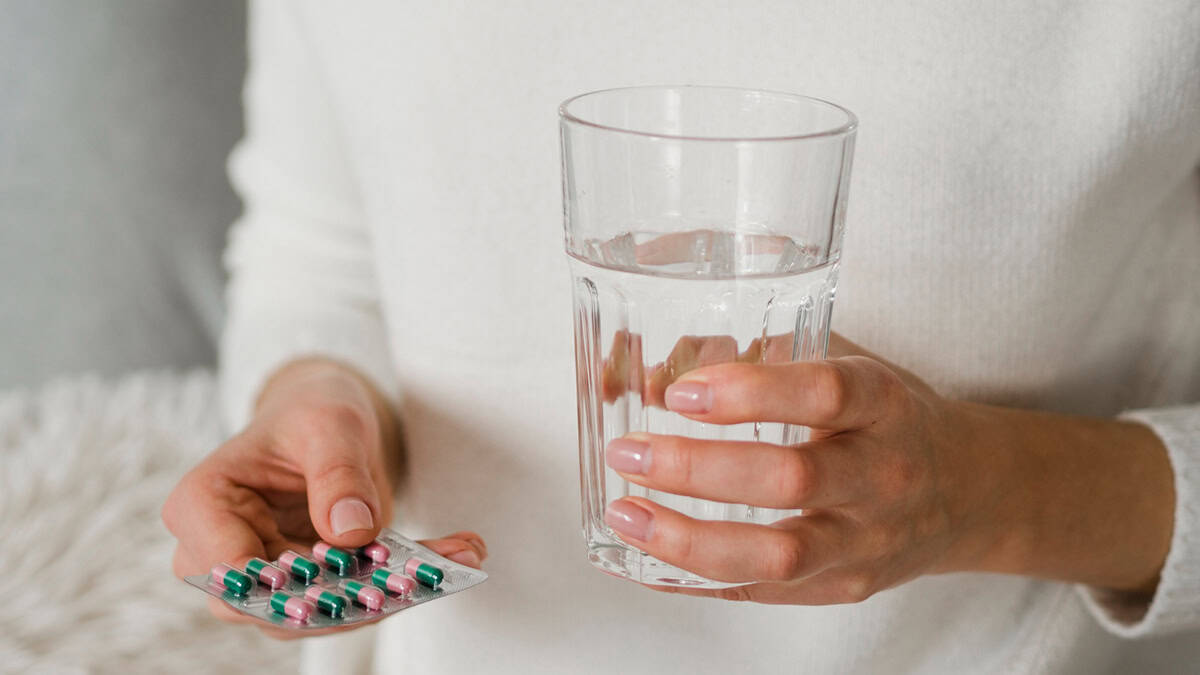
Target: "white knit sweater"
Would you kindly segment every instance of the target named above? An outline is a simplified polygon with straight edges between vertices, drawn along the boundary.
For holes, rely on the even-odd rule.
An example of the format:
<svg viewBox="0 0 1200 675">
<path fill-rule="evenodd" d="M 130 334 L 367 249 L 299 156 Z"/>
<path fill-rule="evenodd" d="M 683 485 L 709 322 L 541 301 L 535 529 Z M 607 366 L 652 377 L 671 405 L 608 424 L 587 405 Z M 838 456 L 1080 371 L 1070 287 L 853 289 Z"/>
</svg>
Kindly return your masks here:
<svg viewBox="0 0 1200 675">
<path fill-rule="evenodd" d="M 1155 637 L 1200 628 L 1200 97 L 1200 4 L 1193 0 L 918 2 L 516 0 L 499 2 L 264 3 L 253 10 L 247 136 L 231 165 L 247 206 L 228 251 L 231 314 L 223 346 L 223 385 L 228 422 L 240 427 L 266 373 L 301 353 L 324 353 L 356 364 L 398 399 L 409 443 L 411 477 L 400 496 L 400 528 L 421 536 L 475 528 L 489 540 L 491 581 L 478 589 L 354 633 L 309 642 L 310 665 L 324 674 L 371 664 L 381 672 L 930 672 L 1119 672 L 1200 664 L 1182 641 Z M 1157 594 L 1148 606 L 1114 598 L 1102 606 L 1068 585 L 1007 576 L 962 574 L 923 578 L 856 605 L 825 607 L 760 606 L 664 595 L 600 574 L 586 563 L 579 518 L 569 287 L 561 236 L 555 104 L 577 92 L 639 82 L 731 84 L 801 92 L 841 102 L 861 117 L 834 328 L 922 376 L 947 396 L 1109 417 L 1136 408 L 1168 445 L 1177 481 L 1176 533 Z"/>
</svg>

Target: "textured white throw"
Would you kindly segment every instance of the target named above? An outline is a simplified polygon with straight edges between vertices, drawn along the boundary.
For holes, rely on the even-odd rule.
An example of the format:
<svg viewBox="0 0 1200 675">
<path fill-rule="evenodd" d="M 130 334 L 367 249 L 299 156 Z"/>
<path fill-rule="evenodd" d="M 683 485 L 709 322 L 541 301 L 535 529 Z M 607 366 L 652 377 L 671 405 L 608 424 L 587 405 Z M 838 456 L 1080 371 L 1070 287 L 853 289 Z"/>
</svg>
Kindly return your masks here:
<svg viewBox="0 0 1200 675">
<path fill-rule="evenodd" d="M 255 630 L 221 624 L 208 614 L 205 597 L 176 579 L 171 572 L 173 540 L 158 519 L 162 503 L 180 476 L 220 440 L 214 384 L 209 372 L 185 374 L 138 373 L 111 383 L 88 377 L 56 382 L 34 392 L 0 393 L 0 672 L 146 672 L 291 672 L 297 661 L 288 655 L 294 646 L 269 640 Z"/>
</svg>

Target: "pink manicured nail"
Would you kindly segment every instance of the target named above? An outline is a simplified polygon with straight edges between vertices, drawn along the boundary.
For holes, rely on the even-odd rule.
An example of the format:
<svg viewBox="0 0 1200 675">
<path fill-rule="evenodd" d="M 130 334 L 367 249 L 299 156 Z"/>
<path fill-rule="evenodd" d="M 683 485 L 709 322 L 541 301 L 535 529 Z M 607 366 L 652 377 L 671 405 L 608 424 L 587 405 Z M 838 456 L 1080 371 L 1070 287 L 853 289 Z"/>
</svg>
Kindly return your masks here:
<svg viewBox="0 0 1200 675">
<path fill-rule="evenodd" d="M 629 474 L 640 475 L 647 473 L 650 463 L 650 447 L 648 443 L 626 438 L 617 438 L 608 444 L 605 454 L 606 464 L 616 471 Z"/>
<path fill-rule="evenodd" d="M 370 509 L 364 502 L 356 498 L 349 497 L 339 500 L 330 510 L 330 521 L 334 534 L 339 536 L 347 532 L 358 530 L 370 530 L 373 526 L 373 519 Z"/>
<path fill-rule="evenodd" d="M 621 499 L 608 504 L 605 513 L 605 522 L 617 532 L 640 541 L 646 541 L 650 538 L 653 528 L 653 516 L 649 511 L 634 503 Z"/>
<path fill-rule="evenodd" d="M 667 387 L 665 394 L 665 403 L 670 410 L 685 413 L 708 413 L 712 407 L 712 396 L 710 387 L 706 384 L 701 382 L 676 382 Z"/>
<path fill-rule="evenodd" d="M 468 549 L 445 556 L 449 559 L 461 564 L 473 567 L 478 567 L 481 561 L 477 553 L 471 549 Z"/>
</svg>

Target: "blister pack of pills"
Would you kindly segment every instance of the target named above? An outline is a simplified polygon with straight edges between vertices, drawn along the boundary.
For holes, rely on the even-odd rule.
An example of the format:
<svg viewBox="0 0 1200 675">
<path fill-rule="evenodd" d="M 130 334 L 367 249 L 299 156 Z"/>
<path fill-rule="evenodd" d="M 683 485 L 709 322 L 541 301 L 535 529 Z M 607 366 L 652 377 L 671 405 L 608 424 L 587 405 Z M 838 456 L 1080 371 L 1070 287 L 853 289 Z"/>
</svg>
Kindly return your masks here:
<svg viewBox="0 0 1200 675">
<path fill-rule="evenodd" d="M 386 527 L 373 543 L 348 551 L 317 541 L 308 557 L 291 550 L 285 552 L 274 562 L 253 558 L 240 568 L 224 563 L 216 565 L 209 574 L 185 577 L 186 582 L 220 599 L 239 612 L 285 628 L 301 630 L 335 627 L 376 620 L 420 604 L 445 597 L 484 582 L 487 573 L 451 561 Z"/>
</svg>

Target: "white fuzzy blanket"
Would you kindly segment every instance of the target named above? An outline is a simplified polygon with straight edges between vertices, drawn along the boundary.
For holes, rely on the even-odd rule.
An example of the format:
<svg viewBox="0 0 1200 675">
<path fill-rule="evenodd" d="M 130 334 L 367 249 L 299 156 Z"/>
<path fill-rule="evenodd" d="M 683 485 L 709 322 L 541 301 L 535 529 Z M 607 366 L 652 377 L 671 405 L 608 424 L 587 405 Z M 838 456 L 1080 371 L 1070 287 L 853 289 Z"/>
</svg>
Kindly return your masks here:
<svg viewBox="0 0 1200 675">
<path fill-rule="evenodd" d="M 0 394 L 0 672 L 147 672 L 295 672 L 297 644 L 271 641 L 250 627 L 222 625 L 207 614 L 206 597 L 175 578 L 170 571 L 173 540 L 159 521 L 160 506 L 179 477 L 200 457 L 220 441 L 214 381 L 209 373 L 176 374 L 158 372 L 134 374 L 111 383 L 89 377 L 59 381 L 37 391 Z"/>
</svg>

